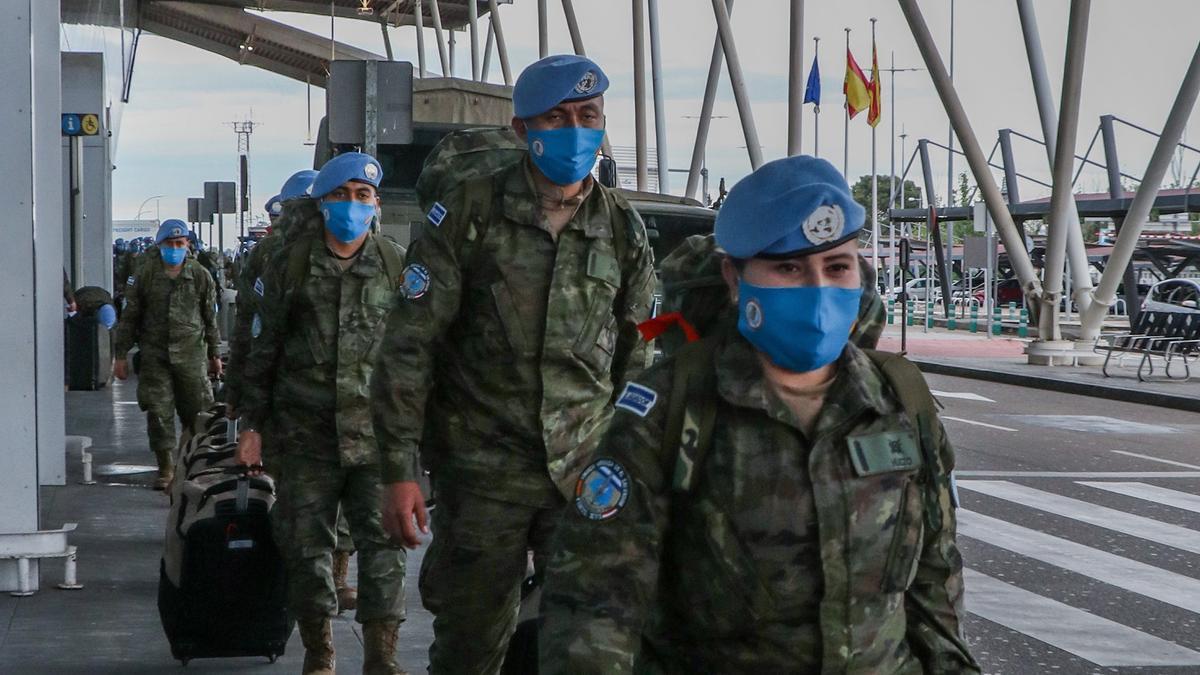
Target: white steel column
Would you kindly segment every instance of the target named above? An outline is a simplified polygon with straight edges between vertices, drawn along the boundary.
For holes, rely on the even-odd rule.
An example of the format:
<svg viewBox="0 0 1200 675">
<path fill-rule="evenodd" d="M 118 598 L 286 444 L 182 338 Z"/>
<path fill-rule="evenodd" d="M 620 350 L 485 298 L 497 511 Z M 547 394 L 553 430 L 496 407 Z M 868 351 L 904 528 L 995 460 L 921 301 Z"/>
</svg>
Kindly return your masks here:
<svg viewBox="0 0 1200 675">
<path fill-rule="evenodd" d="M 659 17 L 658 0 L 648 0 L 653 102 L 655 117 L 656 156 L 659 193 L 669 194 L 669 167 L 668 162 L 663 78 L 659 26 Z"/>
<path fill-rule="evenodd" d="M 425 78 L 427 74 L 425 49 L 424 34 L 424 21 L 422 4 L 422 0 L 415 0 L 414 9 L 414 17 L 416 40 L 418 56 L 418 73 L 420 78 Z"/>
<path fill-rule="evenodd" d="M 563 9 L 575 54 L 581 56 L 586 56 L 586 52 L 572 0 L 562 0 Z"/>
<path fill-rule="evenodd" d="M 1058 116 L 1050 85 L 1035 12 L 1031 0 L 1017 0 L 1017 6 L 1023 34 L 1049 164 L 1053 171 L 1056 144 Z M 1092 283 L 1088 261 L 1075 201 L 1071 199 L 1067 205 L 1070 211 L 1068 219 L 1067 258 L 1070 265 L 1074 299 L 1081 313 L 1085 311 L 1091 300 Z M 1080 341 L 1093 341 L 1095 336 L 1080 335 Z M 1016 189 L 1015 183 L 1009 181 L 1010 192 Z"/>
<path fill-rule="evenodd" d="M 721 46 L 719 30 L 715 37 L 701 110 L 698 120 L 698 124 L 685 193 L 686 197 L 695 198 L 700 182 L 705 156 L 707 142 L 720 74 L 723 64 L 723 52 Z M 727 13 L 731 14 L 734 0 L 725 0 Z"/>
<path fill-rule="evenodd" d="M 1012 265 L 1032 306 L 1038 305 L 1042 291 L 1024 243 L 1023 235 L 1018 229 L 992 176 L 987 162 L 938 51 L 916 0 L 898 0 L 924 61 L 965 153 L 970 167 L 1008 254 Z"/>
<path fill-rule="evenodd" d="M 1200 92 L 1200 45 L 1198 45 L 1141 182 L 1125 217 L 1107 266 L 1094 293 L 1093 302 L 1081 319 L 1086 330 L 1098 331 L 1105 316 L 1114 301 L 1116 289 L 1126 268 L 1130 263 L 1135 247 L 1160 188 L 1164 176 Z"/>
<path fill-rule="evenodd" d="M 646 191 L 648 179 L 647 154 L 647 138 L 645 96 L 645 0 L 633 0 L 633 25 L 635 124 L 636 190 Z"/>
<path fill-rule="evenodd" d="M 806 83 L 804 72 L 803 36 L 804 28 L 804 0 L 791 0 L 790 14 L 789 49 L 790 56 L 789 73 L 788 144 L 788 156 L 794 156 L 802 153 L 803 102 Z"/>
<path fill-rule="evenodd" d="M 499 16 L 497 0 L 489 0 L 489 14 L 491 23 L 495 31 L 496 45 L 502 69 L 505 84 L 509 86 L 513 86 L 513 81 L 508 54 L 501 21 Z"/>
<path fill-rule="evenodd" d="M 0 316 L 6 317 L 0 328 L 0 351 L 6 355 L 4 386 L 0 388 L 0 422 L 6 430 L 0 443 L 0 533 L 34 532 L 39 529 L 38 497 L 39 463 L 64 460 L 62 275 L 63 267 L 60 57 L 59 53 L 59 3 L 39 0 L 0 0 L 0 80 L 5 83 L 5 96 L 0 98 L 0 128 L 4 129 L 7 150 L 0 154 L 0 177 L 7 188 L 0 195 L 0 207 L 6 215 L 5 244 L 0 250 Z M 12 561 L 0 561 L 0 592 L 17 589 L 17 564 Z"/>
<path fill-rule="evenodd" d="M 548 20 L 548 0 L 538 0 L 537 10 L 538 22 L 539 50 L 539 58 L 544 58 L 549 55 Z"/>
<path fill-rule="evenodd" d="M 446 39 L 443 31 L 440 11 L 439 0 L 429 0 L 432 23 L 437 40 L 440 61 L 443 77 L 452 77 L 450 59 L 447 52 Z"/>
<path fill-rule="evenodd" d="M 468 17 L 470 33 L 470 46 L 472 79 L 475 81 L 481 81 L 481 66 L 479 50 L 478 29 L 478 6 L 476 0 L 470 0 L 467 2 L 468 10 Z"/>
<path fill-rule="evenodd" d="M 1059 322 L 1059 301 L 1062 296 L 1067 237 L 1069 232 L 1068 221 L 1072 215 L 1071 204 L 1074 200 L 1072 186 L 1075 146 L 1077 130 L 1091 0 L 1072 0 L 1070 12 L 1062 89 L 1052 176 L 1051 217 L 1049 223 L 1044 266 L 1042 308 L 1039 318 L 1039 342 L 1052 342 L 1061 340 L 1061 330 Z"/>
<path fill-rule="evenodd" d="M 717 22 L 718 30 L 737 106 L 752 169 L 756 170 L 762 163 L 762 149 L 760 145 L 752 110 L 739 57 L 737 51 L 729 14 L 722 0 L 711 0 Z"/>
</svg>

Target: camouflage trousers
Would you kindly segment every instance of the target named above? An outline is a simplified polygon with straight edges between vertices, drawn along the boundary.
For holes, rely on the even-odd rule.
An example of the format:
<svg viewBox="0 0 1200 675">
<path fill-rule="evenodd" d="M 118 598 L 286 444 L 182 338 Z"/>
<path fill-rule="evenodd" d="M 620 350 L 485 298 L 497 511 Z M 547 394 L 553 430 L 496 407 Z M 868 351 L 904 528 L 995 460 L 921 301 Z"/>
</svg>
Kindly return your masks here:
<svg viewBox="0 0 1200 675">
<path fill-rule="evenodd" d="M 267 467 L 277 481 L 277 501 L 272 513 L 273 530 L 284 556 L 288 575 L 288 605 L 293 615 L 300 619 L 337 615 L 337 601 L 332 572 L 332 554 L 339 544 L 337 532 L 339 513 L 344 515 L 358 552 L 358 605 L 355 619 L 360 623 L 382 619 L 402 621 L 405 617 L 404 605 L 406 549 L 391 541 L 382 528 L 381 512 L 382 488 L 377 465 L 343 467 L 336 462 L 285 454 L 271 458 Z"/>
<path fill-rule="evenodd" d="M 147 415 L 147 427 L 151 451 L 159 458 L 160 466 L 165 459 L 169 467 L 171 454 L 177 445 L 175 417 L 179 418 L 182 425 L 192 425 L 197 414 L 208 408 L 213 402 L 212 392 L 207 373 L 207 362 L 202 358 L 190 364 L 172 364 L 161 358 L 149 358 L 143 355 L 140 361 L 140 369 L 138 375 L 138 405 Z"/>
<path fill-rule="evenodd" d="M 434 614 L 434 640 L 429 651 L 431 675 L 458 673 L 473 675 L 491 675 L 499 672 L 511 637 L 515 629 L 520 602 L 520 587 L 527 573 L 529 551 L 533 550 L 535 573 L 540 574 L 549 555 L 549 543 L 562 508 L 545 509 L 501 501 L 437 483 L 437 504 L 432 516 L 433 540 L 422 562 L 419 585 L 423 606 Z"/>
</svg>

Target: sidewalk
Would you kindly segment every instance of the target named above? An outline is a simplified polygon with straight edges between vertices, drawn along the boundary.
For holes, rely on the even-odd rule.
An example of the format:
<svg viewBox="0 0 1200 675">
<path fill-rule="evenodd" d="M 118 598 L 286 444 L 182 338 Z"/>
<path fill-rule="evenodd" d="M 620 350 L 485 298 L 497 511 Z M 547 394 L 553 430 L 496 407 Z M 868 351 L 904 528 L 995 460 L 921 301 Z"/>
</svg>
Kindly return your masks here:
<svg viewBox="0 0 1200 675">
<path fill-rule="evenodd" d="M 70 521 L 79 524 L 69 541 L 78 548 L 78 578 L 84 589 L 68 592 L 54 587 L 62 578 L 62 563 L 53 560 L 42 564 L 41 590 L 33 596 L 18 599 L 0 592 L 0 672 L 24 675 L 49 673 L 202 673 L 257 672 L 279 674 L 300 672 L 304 652 L 296 632 L 275 666 L 263 658 L 194 660 L 185 671 L 172 657 L 157 614 L 157 588 L 167 504 L 164 494 L 150 490 L 155 464 L 146 437 L 144 417 L 135 402 L 136 383 L 131 381 L 97 392 L 67 392 L 67 433 L 93 437 L 95 486 L 81 486 L 80 457 L 68 457 L 67 486 L 41 488 L 41 526 L 52 529 Z M 409 554 L 407 576 L 407 621 L 402 625 L 397 661 L 410 672 L 424 672 L 432 632 L 430 615 L 421 608 L 416 583 L 423 548 Z M 361 671 L 362 651 L 361 631 L 351 611 L 333 622 L 339 672 L 353 673 Z"/>
<path fill-rule="evenodd" d="M 1158 374 L 1149 382 L 1139 382 L 1136 373 L 1138 358 L 1127 357 L 1128 367 L 1118 367 L 1115 356 L 1109 370 L 1113 377 L 1104 377 L 1100 366 L 1037 366 L 1028 364 L 1023 351 L 1030 340 L 999 336 L 990 339 L 984 334 L 934 328 L 925 333 L 920 326 L 908 327 L 906 354 L 927 373 L 977 379 L 1019 386 L 1196 412 L 1200 412 L 1200 365 L 1196 366 L 1195 378 L 1186 382 L 1170 381 Z M 879 348 L 888 351 L 900 351 L 900 325 L 886 326 Z"/>
</svg>

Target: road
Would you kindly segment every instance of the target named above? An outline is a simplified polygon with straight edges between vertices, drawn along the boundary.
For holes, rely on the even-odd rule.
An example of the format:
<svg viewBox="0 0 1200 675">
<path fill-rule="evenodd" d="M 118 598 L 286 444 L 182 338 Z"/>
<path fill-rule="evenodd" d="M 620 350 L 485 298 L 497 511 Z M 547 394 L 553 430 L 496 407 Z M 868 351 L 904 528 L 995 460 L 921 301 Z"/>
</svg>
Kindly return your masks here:
<svg viewBox="0 0 1200 675">
<path fill-rule="evenodd" d="M 1021 675 L 1041 673 L 1200 673 L 1200 566 L 1200 444 L 1200 415 L 949 377 L 931 376 L 928 380 L 945 407 L 941 417 L 958 451 L 959 540 L 967 571 L 968 636 L 987 673 Z"/>
</svg>

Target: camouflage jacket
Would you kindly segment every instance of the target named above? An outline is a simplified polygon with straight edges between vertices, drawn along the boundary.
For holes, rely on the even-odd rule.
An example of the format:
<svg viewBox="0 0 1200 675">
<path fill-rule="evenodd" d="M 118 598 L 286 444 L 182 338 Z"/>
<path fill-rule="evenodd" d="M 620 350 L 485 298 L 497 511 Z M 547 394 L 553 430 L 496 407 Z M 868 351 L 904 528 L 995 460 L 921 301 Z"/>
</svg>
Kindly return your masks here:
<svg viewBox="0 0 1200 675">
<path fill-rule="evenodd" d="M 185 261 L 179 275 L 173 279 L 168 276 L 160 258 L 146 258 L 131 275 L 125 289 L 125 307 L 115 331 L 114 350 L 117 358 L 123 358 L 134 345 L 140 346 L 143 356 L 164 359 L 175 365 L 217 357 L 220 339 L 216 321 L 216 284 L 209 273 L 190 255 Z"/>
<path fill-rule="evenodd" d="M 797 420 L 766 384 L 755 351 L 739 334 L 727 332 L 714 357 L 716 410 L 711 449 L 694 471 L 695 483 L 683 490 L 675 462 L 664 462 L 663 439 L 676 358 L 664 361 L 638 379 L 642 395 L 628 406 L 623 399 L 593 463 L 581 473 L 579 498 L 566 509 L 548 567 L 542 606 L 541 669 L 542 674 L 759 672 L 931 674 L 979 672 L 963 636 L 963 578 L 950 493 L 940 480 L 936 503 L 928 503 L 918 436 L 884 379 L 866 355 L 851 344 L 845 351 L 810 440 Z M 598 502 L 588 482 L 609 476 L 616 487 Z"/>
<path fill-rule="evenodd" d="M 319 237 L 303 237 L 285 247 L 270 259 L 262 276 L 263 288 L 256 319 L 252 319 L 250 348 L 243 368 L 240 396 L 241 414 L 248 424 L 268 435 L 270 447 L 284 453 L 299 454 L 339 461 L 344 466 L 378 464 L 379 454 L 370 417 L 368 386 L 380 347 L 385 318 L 392 305 L 398 279 L 389 278 L 378 246 L 396 246 L 401 257 L 404 251 L 393 243 L 372 234 L 352 266 L 343 272 Z M 288 279 L 291 247 L 308 247 L 308 273 L 301 279 Z"/>
<path fill-rule="evenodd" d="M 238 309 L 233 330 L 229 338 L 230 355 L 226 378 L 226 401 L 236 409 L 240 400 L 240 391 L 244 366 L 250 346 L 250 333 L 252 318 L 259 310 L 259 301 L 263 292 L 263 286 L 259 282 L 269 261 L 283 246 L 283 237 L 281 233 L 273 233 L 257 243 L 243 259 L 243 263 L 235 280 L 236 284 Z"/>
<path fill-rule="evenodd" d="M 440 477 L 505 500 L 537 506 L 558 505 L 610 418 L 614 390 L 645 367 L 651 354 L 635 327 L 649 315 L 654 281 L 652 253 L 640 217 L 620 198 L 597 184 L 555 240 L 544 227 L 529 166 L 523 162 L 495 175 L 491 190 L 494 201 L 486 225 L 466 213 L 471 182 L 451 190 L 442 200 L 443 218 L 436 204 L 423 233 L 410 248 L 407 285 L 390 317 L 383 352 L 373 385 L 373 415 L 382 453 L 384 482 L 414 481 L 419 472 L 418 445 L 427 464 Z M 624 260 L 619 259 L 616 236 L 623 237 Z"/>
</svg>

